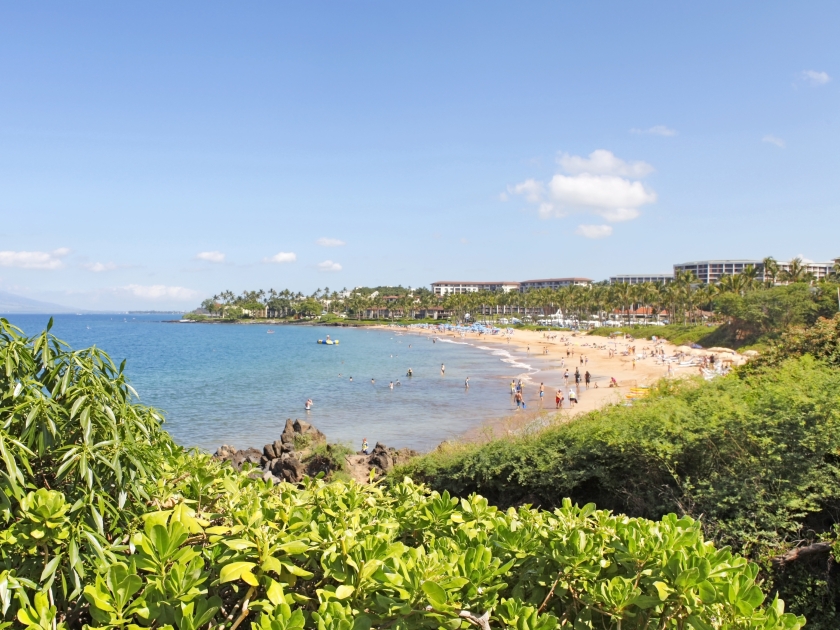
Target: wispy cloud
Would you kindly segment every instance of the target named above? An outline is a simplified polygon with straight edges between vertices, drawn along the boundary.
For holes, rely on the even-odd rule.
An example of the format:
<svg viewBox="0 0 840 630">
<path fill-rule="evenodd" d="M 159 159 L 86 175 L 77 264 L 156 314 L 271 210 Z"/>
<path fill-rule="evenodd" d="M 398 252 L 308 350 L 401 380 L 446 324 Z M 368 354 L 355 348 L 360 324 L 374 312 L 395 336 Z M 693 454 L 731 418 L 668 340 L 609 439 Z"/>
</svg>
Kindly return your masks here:
<svg viewBox="0 0 840 630">
<path fill-rule="evenodd" d="M 637 134 L 647 134 L 668 137 L 676 136 L 679 132 L 664 125 L 656 125 L 646 129 L 634 128 L 630 130 L 630 133 Z"/>
<path fill-rule="evenodd" d="M 598 239 L 607 237 L 611 235 L 613 231 L 612 226 L 606 225 L 579 225 L 575 233 L 590 239 Z"/>
<path fill-rule="evenodd" d="M 262 263 L 276 263 L 278 264 L 295 262 L 297 259 L 296 254 L 292 252 L 279 252 L 273 256 L 264 258 L 263 257 Z"/>
<path fill-rule="evenodd" d="M 50 252 L 30 251 L 0 251 L 0 266 L 30 269 L 52 270 L 59 269 L 65 266 L 62 259 L 70 253 L 70 248 L 60 248 Z"/>
<path fill-rule="evenodd" d="M 316 265 L 319 271 L 330 272 L 337 272 L 342 270 L 342 266 L 338 263 L 330 260 L 326 260 Z"/>
<path fill-rule="evenodd" d="M 197 260 L 201 260 L 210 262 L 215 263 L 225 263 L 225 254 L 219 251 L 207 251 L 198 253 L 195 257 Z"/>
<path fill-rule="evenodd" d="M 608 175 L 636 178 L 641 178 L 653 172 L 654 168 L 649 164 L 642 161 L 628 162 L 614 155 L 610 150 L 597 150 L 590 153 L 588 157 L 574 156 L 567 154 L 559 154 L 558 163 L 568 174 Z"/>
<path fill-rule="evenodd" d="M 831 79 L 829 75 L 823 71 L 807 70 L 802 72 L 803 79 L 813 86 L 821 86 L 827 84 Z"/>
<path fill-rule="evenodd" d="M 769 143 L 774 145 L 780 148 L 785 148 L 785 141 L 782 139 L 772 135 L 766 135 L 762 138 L 762 142 Z"/>
<path fill-rule="evenodd" d="M 98 273 L 115 270 L 118 266 L 112 262 L 104 263 L 98 262 L 93 263 L 86 263 L 81 266 L 91 272 Z"/>
<path fill-rule="evenodd" d="M 345 242 L 339 239 L 335 238 L 321 237 L 316 242 L 319 246 L 326 247 L 338 247 L 342 246 L 346 244 Z"/>
<path fill-rule="evenodd" d="M 120 288 L 127 292 L 137 297 L 156 300 L 160 299 L 193 300 L 199 295 L 197 291 L 178 286 L 154 285 L 146 285 L 130 284 Z"/>
</svg>

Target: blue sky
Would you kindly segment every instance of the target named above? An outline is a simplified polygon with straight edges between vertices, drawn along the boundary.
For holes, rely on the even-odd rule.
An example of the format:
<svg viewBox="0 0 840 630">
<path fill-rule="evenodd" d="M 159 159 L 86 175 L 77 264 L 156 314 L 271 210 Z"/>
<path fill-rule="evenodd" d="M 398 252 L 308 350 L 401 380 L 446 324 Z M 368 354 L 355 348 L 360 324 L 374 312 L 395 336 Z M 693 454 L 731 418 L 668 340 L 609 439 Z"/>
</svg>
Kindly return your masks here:
<svg viewBox="0 0 840 630">
<path fill-rule="evenodd" d="M 521 279 L 575 275 L 601 279 L 617 273 L 668 271 L 675 262 L 714 257 L 840 257 L 838 206 L 840 199 L 840 80 L 837 2 L 597 2 L 484 2 L 154 3 L 3 3 L 0 13 L 0 289 L 83 308 L 186 308 L 223 289 L 346 287 L 383 284 L 424 285 L 439 279 Z"/>
</svg>

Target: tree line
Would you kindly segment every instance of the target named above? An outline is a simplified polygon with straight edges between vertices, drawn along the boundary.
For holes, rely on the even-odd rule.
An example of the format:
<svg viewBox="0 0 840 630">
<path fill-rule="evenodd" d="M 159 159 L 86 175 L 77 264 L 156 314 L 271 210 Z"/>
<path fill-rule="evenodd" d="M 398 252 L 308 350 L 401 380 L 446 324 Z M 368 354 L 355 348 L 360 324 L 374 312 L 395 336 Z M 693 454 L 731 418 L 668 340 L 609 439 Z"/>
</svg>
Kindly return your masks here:
<svg viewBox="0 0 840 630">
<path fill-rule="evenodd" d="M 326 312 L 361 319 L 366 312 L 378 316 L 414 318 L 431 307 L 439 307 L 459 320 L 516 315 L 544 317 L 560 312 L 564 320 L 582 322 L 615 319 L 631 324 L 638 316 L 673 323 L 697 323 L 711 316 L 740 317 L 744 314 L 744 299 L 758 309 L 763 300 L 776 300 L 778 309 L 787 306 L 797 311 L 796 296 L 807 286 L 806 303 L 828 302 L 836 291 L 840 273 L 840 258 L 829 277 L 817 280 L 800 258 L 794 259 L 783 270 L 773 258 L 763 260 L 763 274 L 755 266 L 747 266 L 742 273 L 722 276 L 717 283 L 704 284 L 690 271 L 677 272 L 671 282 L 649 282 L 634 284 L 601 282 L 586 286 L 574 285 L 564 287 L 534 289 L 524 292 L 483 291 L 437 296 L 427 289 L 409 289 L 402 287 L 360 287 L 350 290 L 319 289 L 308 295 L 288 290 L 246 291 L 238 295 L 226 290 L 201 304 L 207 311 L 233 318 L 264 310 L 267 317 L 311 317 Z M 798 285 L 793 291 L 782 288 Z"/>
</svg>

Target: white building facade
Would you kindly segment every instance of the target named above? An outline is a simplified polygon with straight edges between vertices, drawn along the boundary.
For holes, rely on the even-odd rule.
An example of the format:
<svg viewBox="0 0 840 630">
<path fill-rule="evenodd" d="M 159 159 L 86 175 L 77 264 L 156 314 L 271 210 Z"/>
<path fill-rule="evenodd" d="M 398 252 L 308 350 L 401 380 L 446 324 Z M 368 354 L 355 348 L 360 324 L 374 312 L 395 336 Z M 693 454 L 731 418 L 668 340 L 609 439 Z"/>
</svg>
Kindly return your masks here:
<svg viewBox="0 0 840 630">
<path fill-rule="evenodd" d="M 649 283 L 668 283 L 672 282 L 674 278 L 673 274 L 663 274 L 624 274 L 610 277 L 610 284 L 634 284 Z"/>
<path fill-rule="evenodd" d="M 488 282 L 472 281 L 439 281 L 431 284 L 431 289 L 434 295 L 441 297 L 451 294 L 459 294 L 472 293 L 481 291 L 502 292 L 518 291 L 520 286 L 520 282 L 510 281 L 492 281 Z"/>
</svg>

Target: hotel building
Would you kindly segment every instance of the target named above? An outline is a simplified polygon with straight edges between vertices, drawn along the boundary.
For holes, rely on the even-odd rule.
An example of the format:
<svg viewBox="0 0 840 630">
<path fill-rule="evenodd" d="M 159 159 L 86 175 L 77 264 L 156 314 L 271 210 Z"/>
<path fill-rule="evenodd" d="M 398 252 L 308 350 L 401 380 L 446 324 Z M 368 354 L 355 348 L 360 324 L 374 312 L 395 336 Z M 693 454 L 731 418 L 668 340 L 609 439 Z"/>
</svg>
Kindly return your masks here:
<svg viewBox="0 0 840 630">
<path fill-rule="evenodd" d="M 460 281 L 439 281 L 431 284 L 431 288 L 434 295 L 441 297 L 451 294 L 462 294 L 483 291 L 489 291 L 494 292 L 501 291 L 506 293 L 512 291 L 519 291 L 520 283 L 513 281 L 498 281 L 482 282 Z"/>
<path fill-rule="evenodd" d="M 689 271 L 693 273 L 701 283 L 708 284 L 716 284 L 723 276 L 730 275 L 740 274 L 749 266 L 755 267 L 758 273 L 758 278 L 764 280 L 764 266 L 762 260 L 707 260 L 705 261 L 699 261 L 683 263 L 674 265 L 674 273 Z"/>
<path fill-rule="evenodd" d="M 723 276 L 743 273 L 748 266 L 753 266 L 757 272 L 757 280 L 762 281 L 770 280 L 765 271 L 763 260 L 709 260 L 684 263 L 674 265 L 674 272 L 683 271 L 691 271 L 701 283 L 712 284 L 717 283 Z M 826 277 L 831 274 L 835 263 L 831 262 L 803 262 L 802 267 L 818 280 Z M 790 269 L 791 261 L 777 261 L 779 274 Z M 777 275 L 776 282 L 780 283 Z"/>
<path fill-rule="evenodd" d="M 573 278 L 556 278 L 550 279 L 528 280 L 521 282 L 519 290 L 523 293 L 533 289 L 551 288 L 552 289 L 574 285 L 581 286 L 588 286 L 592 283 L 592 279 L 572 277 Z"/>
<path fill-rule="evenodd" d="M 672 282 L 674 278 L 673 274 L 624 274 L 610 277 L 610 284 L 638 284 L 651 282 L 652 283 L 667 283 Z"/>
</svg>

